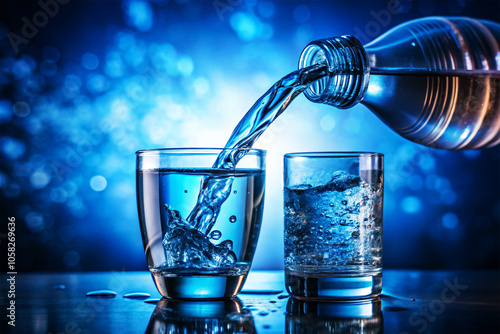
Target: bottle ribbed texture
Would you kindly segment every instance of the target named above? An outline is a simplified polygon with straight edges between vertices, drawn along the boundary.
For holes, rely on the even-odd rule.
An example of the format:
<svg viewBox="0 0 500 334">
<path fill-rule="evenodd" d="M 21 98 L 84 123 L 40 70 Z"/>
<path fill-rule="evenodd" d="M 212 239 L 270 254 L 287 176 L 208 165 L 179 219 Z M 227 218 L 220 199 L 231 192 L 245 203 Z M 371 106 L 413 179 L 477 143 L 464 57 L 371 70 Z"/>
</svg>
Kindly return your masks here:
<svg viewBox="0 0 500 334">
<path fill-rule="evenodd" d="M 304 51 L 300 60 L 299 67 L 304 67 L 318 62 L 327 63 L 329 70 L 329 75 L 319 80 L 309 89 L 305 92 L 306 96 L 314 102 L 318 102 L 328 104 L 340 108 L 348 108 L 358 103 L 363 96 L 366 90 L 369 79 L 369 67 L 366 52 L 358 40 L 350 36 L 332 38 L 317 40 L 308 45 Z"/>
</svg>

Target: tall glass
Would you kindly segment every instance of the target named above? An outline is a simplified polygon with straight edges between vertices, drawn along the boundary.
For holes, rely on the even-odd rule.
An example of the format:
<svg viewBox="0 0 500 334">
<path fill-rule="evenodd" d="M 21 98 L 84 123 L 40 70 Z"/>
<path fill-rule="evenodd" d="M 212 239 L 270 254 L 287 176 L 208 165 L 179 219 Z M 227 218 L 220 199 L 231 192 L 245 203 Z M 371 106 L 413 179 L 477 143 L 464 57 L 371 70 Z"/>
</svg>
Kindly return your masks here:
<svg viewBox="0 0 500 334">
<path fill-rule="evenodd" d="M 217 169 L 212 167 L 217 157 L 225 149 L 199 148 L 145 150 L 137 152 L 137 197 L 140 225 L 147 262 L 158 291 L 167 298 L 193 299 L 233 297 L 240 291 L 250 269 L 260 230 L 263 211 L 265 180 L 265 150 L 248 150 L 235 169 Z M 205 189 L 204 194 L 210 192 L 218 197 L 218 202 L 205 203 L 197 212 L 207 216 L 207 221 L 215 217 L 215 224 L 209 224 L 200 229 L 190 218 L 200 196 L 200 184 L 210 178 L 211 189 Z"/>
<path fill-rule="evenodd" d="M 383 196 L 383 155 L 376 153 L 352 152 L 287 153 L 284 158 L 284 230 L 285 252 L 285 281 L 288 292 L 299 298 L 326 299 L 352 299 L 374 297 L 380 294 L 382 287 L 382 230 Z"/>
</svg>

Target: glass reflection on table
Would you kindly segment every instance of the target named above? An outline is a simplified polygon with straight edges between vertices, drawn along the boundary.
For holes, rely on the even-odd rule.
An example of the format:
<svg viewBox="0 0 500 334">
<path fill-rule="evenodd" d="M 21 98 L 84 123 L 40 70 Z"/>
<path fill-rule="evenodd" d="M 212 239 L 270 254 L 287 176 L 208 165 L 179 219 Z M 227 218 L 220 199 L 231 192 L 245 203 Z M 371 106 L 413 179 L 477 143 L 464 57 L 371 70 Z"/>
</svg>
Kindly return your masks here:
<svg viewBox="0 0 500 334">
<path fill-rule="evenodd" d="M 286 333 L 383 333 L 383 317 L 381 307 L 381 299 L 378 297 L 374 299 L 341 302 L 313 301 L 309 301 L 290 298 L 287 304 L 286 321 Z"/>
<path fill-rule="evenodd" d="M 222 300 L 190 301 L 161 299 L 158 303 L 151 317 L 145 333 L 256 333 L 254 321 L 250 312 L 243 308 L 243 304 L 239 298 L 234 298 Z"/>
</svg>

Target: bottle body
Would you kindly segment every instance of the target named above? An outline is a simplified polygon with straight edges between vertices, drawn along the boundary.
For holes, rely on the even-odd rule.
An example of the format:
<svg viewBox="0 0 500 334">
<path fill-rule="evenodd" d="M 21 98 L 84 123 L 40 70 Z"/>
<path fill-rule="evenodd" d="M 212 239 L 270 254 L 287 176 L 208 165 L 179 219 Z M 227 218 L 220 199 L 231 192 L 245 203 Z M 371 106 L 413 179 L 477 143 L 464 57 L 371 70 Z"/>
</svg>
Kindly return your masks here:
<svg viewBox="0 0 500 334">
<path fill-rule="evenodd" d="M 390 127 L 404 137 L 418 143 L 442 149 L 475 149 L 493 146 L 500 142 L 500 24 L 465 18 L 444 18 L 432 17 L 408 22 L 391 30 L 379 38 L 363 47 L 355 38 L 347 36 L 316 41 L 309 44 L 302 54 L 299 66 L 304 67 L 310 62 L 323 62 L 327 64 L 331 75 L 321 79 L 304 94 L 314 102 L 326 103 L 341 108 L 347 108 L 360 103 L 365 105 Z M 332 48 L 332 40 L 340 41 Z M 348 45 L 339 48 L 338 44 Z M 342 70 L 338 71 L 340 61 Z"/>
</svg>

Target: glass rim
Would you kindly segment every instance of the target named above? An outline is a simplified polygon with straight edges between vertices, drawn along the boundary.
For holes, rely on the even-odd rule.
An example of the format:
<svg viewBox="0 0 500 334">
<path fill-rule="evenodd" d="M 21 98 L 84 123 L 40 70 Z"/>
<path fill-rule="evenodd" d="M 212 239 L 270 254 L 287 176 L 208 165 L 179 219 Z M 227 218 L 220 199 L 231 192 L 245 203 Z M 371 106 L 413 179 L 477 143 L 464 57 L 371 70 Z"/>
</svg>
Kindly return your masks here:
<svg viewBox="0 0 500 334">
<path fill-rule="evenodd" d="M 315 152 L 296 152 L 286 153 L 283 157 L 287 159 L 296 158 L 348 158 L 371 157 L 384 157 L 383 153 L 372 152 L 356 151 L 319 151 Z"/>
<path fill-rule="evenodd" d="M 177 148 L 162 148 L 144 149 L 136 151 L 135 154 L 138 156 L 149 156 L 170 155 L 212 155 L 219 154 L 224 151 L 232 151 L 232 148 L 203 147 L 181 147 Z M 240 151 L 246 151 L 245 155 L 266 155 L 267 151 L 266 150 L 250 148 L 237 149 Z"/>
</svg>

